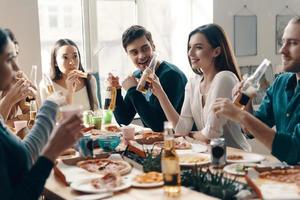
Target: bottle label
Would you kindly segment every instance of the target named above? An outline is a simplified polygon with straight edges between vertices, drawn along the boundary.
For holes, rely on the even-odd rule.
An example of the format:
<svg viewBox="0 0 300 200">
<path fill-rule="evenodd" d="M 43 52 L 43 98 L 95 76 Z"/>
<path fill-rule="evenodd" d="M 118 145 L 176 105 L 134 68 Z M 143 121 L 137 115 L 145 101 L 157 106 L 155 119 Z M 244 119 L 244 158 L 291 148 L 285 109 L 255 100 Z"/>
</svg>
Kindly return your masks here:
<svg viewBox="0 0 300 200">
<path fill-rule="evenodd" d="M 165 174 L 178 174 L 180 170 L 179 169 L 179 164 L 177 160 L 178 159 L 172 159 L 166 158 L 164 159 L 163 157 L 162 162 L 162 173 Z"/>
</svg>

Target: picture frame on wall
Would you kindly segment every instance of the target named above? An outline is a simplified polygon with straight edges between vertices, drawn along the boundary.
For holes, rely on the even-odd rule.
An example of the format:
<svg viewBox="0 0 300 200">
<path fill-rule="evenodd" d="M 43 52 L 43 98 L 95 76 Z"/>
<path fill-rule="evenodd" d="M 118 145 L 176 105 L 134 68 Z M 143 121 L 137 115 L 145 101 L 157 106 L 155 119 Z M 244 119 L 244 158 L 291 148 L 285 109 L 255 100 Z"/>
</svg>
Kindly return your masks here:
<svg viewBox="0 0 300 200">
<path fill-rule="evenodd" d="M 276 49 L 275 47 L 275 52 L 276 54 L 280 54 L 279 51 L 282 45 L 282 38 L 284 30 L 284 29 L 288 23 L 295 15 L 276 15 L 276 20 L 275 43 Z"/>
<path fill-rule="evenodd" d="M 257 16 L 255 15 L 234 15 L 234 47 L 235 55 L 239 57 L 242 56 L 253 56 L 257 55 Z"/>
</svg>

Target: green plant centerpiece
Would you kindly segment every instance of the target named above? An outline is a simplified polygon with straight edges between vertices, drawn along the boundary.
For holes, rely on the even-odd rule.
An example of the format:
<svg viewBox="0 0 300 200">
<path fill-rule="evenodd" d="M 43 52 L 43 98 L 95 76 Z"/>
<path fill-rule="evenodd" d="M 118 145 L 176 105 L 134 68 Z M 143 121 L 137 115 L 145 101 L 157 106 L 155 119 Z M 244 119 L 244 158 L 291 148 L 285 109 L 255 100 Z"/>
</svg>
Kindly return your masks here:
<svg viewBox="0 0 300 200">
<path fill-rule="evenodd" d="M 161 159 L 162 151 L 161 149 L 158 153 L 154 151 L 154 146 L 150 149 L 144 149 L 145 154 L 146 156 L 142 164 L 144 172 L 148 172 L 152 171 L 161 172 Z"/>
<path fill-rule="evenodd" d="M 212 196 L 223 199 L 234 199 L 234 197 L 240 190 L 248 188 L 245 184 L 238 182 L 234 179 L 226 177 L 223 172 L 213 172 L 207 168 L 205 169 L 196 166 L 191 169 L 187 169 L 182 171 L 181 177 L 182 181 L 182 185 L 188 187 L 192 189 Z"/>
</svg>

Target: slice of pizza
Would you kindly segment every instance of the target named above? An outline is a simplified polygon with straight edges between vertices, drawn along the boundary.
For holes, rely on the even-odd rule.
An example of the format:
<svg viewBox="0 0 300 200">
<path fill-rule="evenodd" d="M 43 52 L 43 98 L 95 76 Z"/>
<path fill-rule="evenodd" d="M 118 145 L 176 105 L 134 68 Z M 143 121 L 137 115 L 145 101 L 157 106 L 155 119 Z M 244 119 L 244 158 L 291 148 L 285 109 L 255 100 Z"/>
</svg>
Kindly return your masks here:
<svg viewBox="0 0 300 200">
<path fill-rule="evenodd" d="M 121 185 L 121 177 L 118 173 L 112 172 L 108 172 L 104 174 L 103 177 L 99 178 L 98 178 L 91 180 L 91 185 L 97 189 L 104 188 L 108 188 L 112 189 L 117 187 Z"/>
</svg>

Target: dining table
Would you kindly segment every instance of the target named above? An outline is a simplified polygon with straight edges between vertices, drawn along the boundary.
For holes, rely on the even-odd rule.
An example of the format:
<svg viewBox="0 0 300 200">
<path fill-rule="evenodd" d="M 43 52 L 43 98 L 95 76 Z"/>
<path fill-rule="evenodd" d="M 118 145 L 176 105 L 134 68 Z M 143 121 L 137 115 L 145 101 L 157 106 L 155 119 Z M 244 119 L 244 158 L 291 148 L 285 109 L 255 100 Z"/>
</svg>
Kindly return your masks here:
<svg viewBox="0 0 300 200">
<path fill-rule="evenodd" d="M 164 194 L 163 187 L 149 188 L 136 188 L 132 187 L 115 193 L 112 196 L 105 199 L 112 200 L 162 200 L 174 199 L 179 200 L 200 200 L 198 199 L 207 200 L 216 199 L 216 198 L 203 193 L 198 192 L 187 187 L 181 186 L 181 195 L 175 198 L 169 197 Z M 80 192 L 74 191 L 71 187 L 67 185 L 58 177 L 54 174 L 53 169 L 50 175 L 46 182 L 43 194 L 47 200 L 60 200 L 64 199 L 69 200 L 75 199 L 81 196 L 86 194 Z M 244 151 L 239 149 L 227 147 L 227 154 L 245 153 Z M 275 157 L 269 154 L 270 155 L 262 155 L 265 157 L 265 161 L 270 162 L 279 162 Z M 245 178 L 243 177 L 237 177 L 238 181 L 246 183 Z"/>
</svg>

